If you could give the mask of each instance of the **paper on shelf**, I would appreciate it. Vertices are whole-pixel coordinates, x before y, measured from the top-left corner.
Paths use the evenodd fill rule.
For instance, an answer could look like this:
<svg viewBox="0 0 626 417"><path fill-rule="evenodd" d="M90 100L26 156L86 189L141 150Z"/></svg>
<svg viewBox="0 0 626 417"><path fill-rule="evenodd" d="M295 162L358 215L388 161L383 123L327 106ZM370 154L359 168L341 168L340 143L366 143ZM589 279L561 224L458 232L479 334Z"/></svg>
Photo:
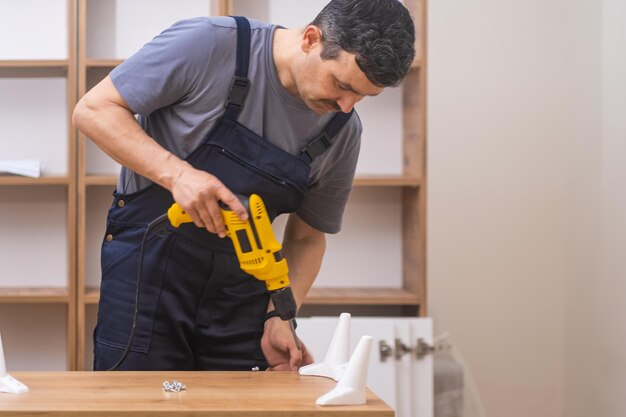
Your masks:
<svg viewBox="0 0 626 417"><path fill-rule="evenodd" d="M36 178L39 178L41 175L41 164L40 160L36 159L17 159L13 160L0 160L0 174L12 174Z"/></svg>

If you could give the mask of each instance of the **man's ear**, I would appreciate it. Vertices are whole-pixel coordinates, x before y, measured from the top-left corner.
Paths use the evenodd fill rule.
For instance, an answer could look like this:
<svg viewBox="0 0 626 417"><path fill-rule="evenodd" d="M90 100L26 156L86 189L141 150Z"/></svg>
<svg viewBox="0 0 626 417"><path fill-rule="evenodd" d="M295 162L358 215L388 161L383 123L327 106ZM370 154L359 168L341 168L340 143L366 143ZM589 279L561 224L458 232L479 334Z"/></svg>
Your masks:
<svg viewBox="0 0 626 417"><path fill-rule="evenodd" d="M301 40L301 47L302 51L306 53L310 52L313 48L321 46L322 42L322 35L321 31L318 27L313 25L308 25L304 30Z"/></svg>

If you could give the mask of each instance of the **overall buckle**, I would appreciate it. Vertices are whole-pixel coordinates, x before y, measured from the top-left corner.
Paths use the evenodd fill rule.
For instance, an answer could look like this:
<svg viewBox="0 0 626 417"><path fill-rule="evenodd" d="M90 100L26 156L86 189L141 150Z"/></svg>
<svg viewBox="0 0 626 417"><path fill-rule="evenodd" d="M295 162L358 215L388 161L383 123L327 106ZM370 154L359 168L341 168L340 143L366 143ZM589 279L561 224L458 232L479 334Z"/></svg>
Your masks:
<svg viewBox="0 0 626 417"><path fill-rule="evenodd" d="M317 157L322 154L330 147L331 143L330 139L326 132L324 132L310 142L303 148L302 147L301 153L306 154L311 162Z"/></svg>
<svg viewBox="0 0 626 417"><path fill-rule="evenodd" d="M243 106L247 96L249 89L250 81L247 77L234 76L231 82L227 98L225 103L225 107L232 105L241 109Z"/></svg>

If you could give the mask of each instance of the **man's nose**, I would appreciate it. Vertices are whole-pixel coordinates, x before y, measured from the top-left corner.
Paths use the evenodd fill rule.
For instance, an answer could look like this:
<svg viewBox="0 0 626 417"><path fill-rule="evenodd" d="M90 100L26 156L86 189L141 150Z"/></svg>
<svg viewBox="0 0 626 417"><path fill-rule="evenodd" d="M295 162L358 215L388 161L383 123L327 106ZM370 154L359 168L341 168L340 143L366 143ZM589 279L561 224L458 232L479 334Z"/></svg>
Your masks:
<svg viewBox="0 0 626 417"><path fill-rule="evenodd" d="M356 94L346 94L341 97L337 100L337 104L342 112L346 113L350 112L356 103L360 101L364 97Z"/></svg>

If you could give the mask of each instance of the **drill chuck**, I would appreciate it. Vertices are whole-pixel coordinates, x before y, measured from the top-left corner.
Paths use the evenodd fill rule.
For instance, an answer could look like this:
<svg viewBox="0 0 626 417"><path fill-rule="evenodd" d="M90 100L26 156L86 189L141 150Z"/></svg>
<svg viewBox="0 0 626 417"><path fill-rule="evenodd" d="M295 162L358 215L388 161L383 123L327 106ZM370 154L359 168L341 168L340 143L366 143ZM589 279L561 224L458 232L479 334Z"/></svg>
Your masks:
<svg viewBox="0 0 626 417"><path fill-rule="evenodd" d="M275 310L281 319L285 321L295 319L297 312L297 308L294 296L291 287L287 286L277 290L270 291L270 296Z"/></svg>

